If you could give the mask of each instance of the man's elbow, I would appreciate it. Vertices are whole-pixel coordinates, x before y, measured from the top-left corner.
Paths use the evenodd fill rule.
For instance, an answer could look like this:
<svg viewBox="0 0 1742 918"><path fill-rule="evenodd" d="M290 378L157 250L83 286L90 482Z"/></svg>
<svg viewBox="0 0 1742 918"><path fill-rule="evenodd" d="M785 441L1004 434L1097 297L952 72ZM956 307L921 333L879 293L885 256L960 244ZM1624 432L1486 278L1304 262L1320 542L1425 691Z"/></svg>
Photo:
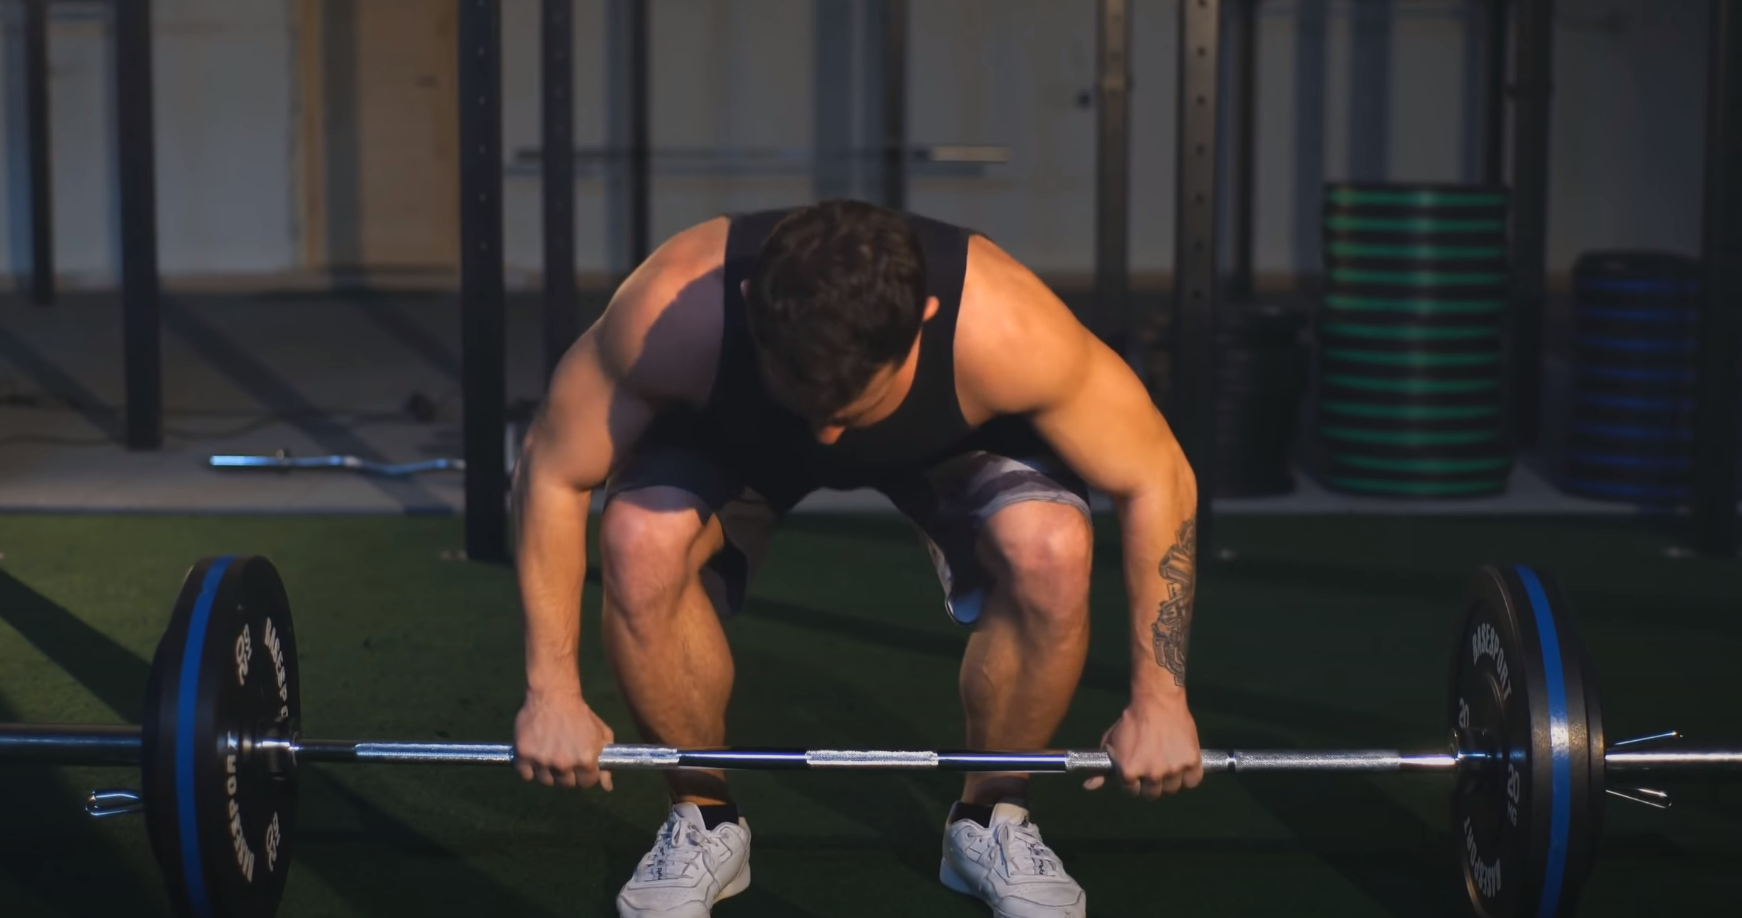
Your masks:
<svg viewBox="0 0 1742 918"><path fill-rule="evenodd" d="M1117 507L1122 508L1135 504L1160 504L1184 507L1188 515L1194 512L1198 498L1197 476L1176 442L1170 439L1166 445L1147 458L1136 473L1127 478L1123 486L1107 486L1101 490Z"/></svg>
<svg viewBox="0 0 1742 918"><path fill-rule="evenodd" d="M1198 500L1198 483L1196 474L1185 454L1176 441L1170 443L1169 460L1165 462L1160 476L1162 480L1161 486L1166 492L1171 500L1187 507L1194 508L1191 512L1195 513Z"/></svg>

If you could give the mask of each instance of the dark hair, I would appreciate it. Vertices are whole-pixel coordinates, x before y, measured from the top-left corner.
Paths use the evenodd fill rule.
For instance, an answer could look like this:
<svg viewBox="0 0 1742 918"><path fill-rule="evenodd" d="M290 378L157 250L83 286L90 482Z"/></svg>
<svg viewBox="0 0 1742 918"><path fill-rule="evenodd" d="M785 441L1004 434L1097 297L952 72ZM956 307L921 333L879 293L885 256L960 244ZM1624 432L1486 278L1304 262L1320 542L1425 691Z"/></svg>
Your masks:
<svg viewBox="0 0 1742 918"><path fill-rule="evenodd" d="M768 364L805 404L792 406L813 415L830 415L860 397L879 371L906 358L920 331L927 297L925 264L916 238L903 215L861 201L826 201L797 211L778 222L760 252L748 278L747 312L751 336Z"/></svg>

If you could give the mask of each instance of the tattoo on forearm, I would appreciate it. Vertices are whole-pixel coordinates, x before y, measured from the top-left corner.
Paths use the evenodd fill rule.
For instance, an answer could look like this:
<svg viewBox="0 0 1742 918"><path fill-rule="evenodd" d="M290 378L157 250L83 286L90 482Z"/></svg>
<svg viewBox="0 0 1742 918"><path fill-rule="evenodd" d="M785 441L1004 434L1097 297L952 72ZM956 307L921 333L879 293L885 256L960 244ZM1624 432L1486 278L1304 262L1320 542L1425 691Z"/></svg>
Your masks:
<svg viewBox="0 0 1742 918"><path fill-rule="evenodd" d="M1184 522L1178 532L1175 544L1169 549L1160 563L1159 572L1167 587L1168 596L1160 605L1158 617L1152 625L1153 651L1157 664L1172 673L1177 685L1185 686L1186 661L1195 590L1195 514Z"/></svg>

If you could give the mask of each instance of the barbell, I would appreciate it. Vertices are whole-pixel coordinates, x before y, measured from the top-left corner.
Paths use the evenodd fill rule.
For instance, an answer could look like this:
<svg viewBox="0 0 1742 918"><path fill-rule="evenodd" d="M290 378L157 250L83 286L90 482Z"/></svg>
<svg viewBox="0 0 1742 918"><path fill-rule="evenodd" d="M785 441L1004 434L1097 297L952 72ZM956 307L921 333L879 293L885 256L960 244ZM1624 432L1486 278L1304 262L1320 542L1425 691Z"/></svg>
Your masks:
<svg viewBox="0 0 1742 918"><path fill-rule="evenodd" d="M514 747L508 744L327 740L302 737L295 634L284 586L273 564L259 556L204 558L189 570L153 659L141 726L0 724L0 760L31 760L56 764L138 764L142 789L93 791L86 807L95 816L144 811L151 845L176 912L191 918L269 918L276 912L288 876L295 835L298 767L311 761L494 765L512 764ZM1447 709L1450 743L1444 750L1413 754L1390 750L1202 750L1206 773L1315 772L1445 772L1454 776L1451 803L1454 841L1472 911L1483 918L1571 916L1594 861L1606 793L1658 806L1668 805L1661 790L1608 787L1608 777L1672 771L1732 775L1742 767L1742 748L1682 748L1673 732L1620 743L1605 743L1595 675L1570 613L1551 579L1525 566L1493 566L1477 571L1468 588ZM1115 770L1106 751L987 751L692 748L614 743L602 750L601 766L608 769L859 769L1101 774Z"/></svg>

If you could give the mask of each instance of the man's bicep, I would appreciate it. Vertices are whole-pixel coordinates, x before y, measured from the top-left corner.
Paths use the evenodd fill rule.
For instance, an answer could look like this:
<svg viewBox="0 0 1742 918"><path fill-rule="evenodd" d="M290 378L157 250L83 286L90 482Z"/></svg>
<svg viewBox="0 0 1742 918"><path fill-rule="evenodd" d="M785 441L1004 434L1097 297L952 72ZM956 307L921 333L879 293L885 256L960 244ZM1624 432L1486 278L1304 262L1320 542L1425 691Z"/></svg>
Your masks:
<svg viewBox="0 0 1742 918"><path fill-rule="evenodd" d="M1174 435L1140 380L1116 354L1096 339L1082 365L1082 372L1057 400L1038 409L1031 417L1037 431L1091 488L1115 497L1132 495L1158 485L1168 484L1189 471Z"/></svg>
<svg viewBox="0 0 1742 918"><path fill-rule="evenodd" d="M566 356L552 380L547 398L533 426L526 448L537 475L557 480L576 489L596 489L645 432L657 412L656 406L601 358L597 339L591 330Z"/></svg>

